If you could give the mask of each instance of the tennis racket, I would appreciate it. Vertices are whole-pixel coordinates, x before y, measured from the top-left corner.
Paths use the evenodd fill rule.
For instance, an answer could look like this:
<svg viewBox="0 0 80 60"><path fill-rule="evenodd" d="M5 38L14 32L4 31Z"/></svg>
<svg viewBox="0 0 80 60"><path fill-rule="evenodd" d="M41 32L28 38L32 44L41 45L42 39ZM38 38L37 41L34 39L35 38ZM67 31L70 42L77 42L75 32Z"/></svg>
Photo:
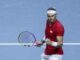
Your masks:
<svg viewBox="0 0 80 60"><path fill-rule="evenodd" d="M23 31L25 32L21 32L18 37L18 41L21 45L26 46L30 46L28 47L32 46L36 46L36 40L37 42L35 35L32 33L28 31Z"/></svg>
<svg viewBox="0 0 80 60"><path fill-rule="evenodd" d="M30 47L35 46L36 46L36 43L37 41L35 36L32 32L26 31L22 32L21 32L18 37L18 41L21 45ZM46 47L42 46L40 47L44 48Z"/></svg>

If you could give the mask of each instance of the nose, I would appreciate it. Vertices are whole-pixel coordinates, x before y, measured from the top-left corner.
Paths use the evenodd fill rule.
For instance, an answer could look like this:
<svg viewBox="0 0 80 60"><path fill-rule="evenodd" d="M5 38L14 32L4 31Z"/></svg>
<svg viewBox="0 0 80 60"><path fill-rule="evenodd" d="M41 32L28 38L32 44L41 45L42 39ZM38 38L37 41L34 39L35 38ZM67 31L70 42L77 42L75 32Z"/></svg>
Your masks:
<svg viewBox="0 0 80 60"><path fill-rule="evenodd" d="M50 20L51 20L51 18L47 18Z"/></svg>

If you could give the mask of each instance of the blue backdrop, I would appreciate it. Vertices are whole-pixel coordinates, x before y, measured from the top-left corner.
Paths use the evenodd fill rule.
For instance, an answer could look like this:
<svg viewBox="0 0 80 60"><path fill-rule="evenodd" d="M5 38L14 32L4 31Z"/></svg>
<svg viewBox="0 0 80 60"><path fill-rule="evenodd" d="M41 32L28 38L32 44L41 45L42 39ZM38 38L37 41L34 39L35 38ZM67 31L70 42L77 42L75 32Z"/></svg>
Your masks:
<svg viewBox="0 0 80 60"><path fill-rule="evenodd" d="M63 39L64 43L67 43L72 42L70 43L76 42L80 42L80 26L79 28L80 22L80 0L0 0L0 43L17 43L17 37L20 32L28 30L34 33L38 40L39 42L44 35L44 32L46 24L47 15L46 14L46 10L50 7L56 8L57 10L58 15L57 18L64 26L65 28L64 41ZM40 55L40 54L44 52L44 49L40 48L36 48L36 47L29 48L21 46L0 46L0 59L3 60L41 60ZM79 56L80 52L80 46L63 46L64 54L63 60L79 60L80 54Z"/></svg>

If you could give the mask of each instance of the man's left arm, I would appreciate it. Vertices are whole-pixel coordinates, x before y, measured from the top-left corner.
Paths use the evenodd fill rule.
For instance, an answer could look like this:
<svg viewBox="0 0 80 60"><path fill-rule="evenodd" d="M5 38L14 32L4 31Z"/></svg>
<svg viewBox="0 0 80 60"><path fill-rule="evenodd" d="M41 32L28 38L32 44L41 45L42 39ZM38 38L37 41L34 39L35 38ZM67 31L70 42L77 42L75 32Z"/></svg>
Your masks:
<svg viewBox="0 0 80 60"><path fill-rule="evenodd" d="M57 47L62 47L63 43L63 36L56 36L57 42Z"/></svg>
<svg viewBox="0 0 80 60"><path fill-rule="evenodd" d="M51 41L49 38L46 43L55 47L62 47L63 43L64 30L64 27L60 26L61 27L58 27L56 31L57 31L57 35L56 38L57 42Z"/></svg>
<svg viewBox="0 0 80 60"><path fill-rule="evenodd" d="M58 36L56 37L57 41L57 42L52 41L49 39L47 39L46 43L52 46L57 47L57 48L62 47L63 43L63 36Z"/></svg>

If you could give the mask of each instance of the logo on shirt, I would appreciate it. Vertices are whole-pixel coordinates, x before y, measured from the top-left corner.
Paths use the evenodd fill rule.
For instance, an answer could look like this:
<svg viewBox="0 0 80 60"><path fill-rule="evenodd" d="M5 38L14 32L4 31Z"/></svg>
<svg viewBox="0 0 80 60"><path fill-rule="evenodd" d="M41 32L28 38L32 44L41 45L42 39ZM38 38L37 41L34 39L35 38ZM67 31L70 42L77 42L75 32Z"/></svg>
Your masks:
<svg viewBox="0 0 80 60"><path fill-rule="evenodd" d="M51 31L50 29L50 33L53 33L52 29Z"/></svg>

